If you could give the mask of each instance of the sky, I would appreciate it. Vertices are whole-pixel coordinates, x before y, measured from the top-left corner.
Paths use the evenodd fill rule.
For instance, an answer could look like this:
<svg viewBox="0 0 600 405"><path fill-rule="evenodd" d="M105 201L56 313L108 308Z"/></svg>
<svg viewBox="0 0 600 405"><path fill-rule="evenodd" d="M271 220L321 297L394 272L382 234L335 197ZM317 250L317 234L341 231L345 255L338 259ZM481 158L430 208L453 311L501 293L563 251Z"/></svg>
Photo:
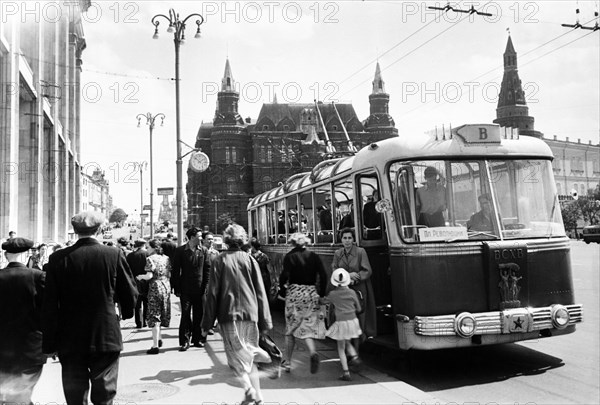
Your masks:
<svg viewBox="0 0 600 405"><path fill-rule="evenodd" d="M156 188L176 187L176 132L175 63L173 35L166 32L166 19L159 19L159 39L153 39L152 16L175 10L182 20L192 13L203 14L202 37L194 40L196 16L187 20L186 39L180 50L180 76L181 140L192 147L201 123L213 120L217 96L227 57L240 92L239 114L256 119L263 103L271 102L275 93L279 102L311 103L315 98L327 102L351 102L361 122L369 116L369 101L376 64L380 64L386 91L390 96L389 109L400 135L424 132L443 125L455 127L467 123L491 123L496 116L497 97L503 72L503 55L509 32L518 55L519 73L536 130L544 132L545 138L600 143L600 32L561 27L561 23L575 24L577 6L581 24L593 26L598 1L451 2L455 8L468 9L472 3L477 10L492 13L492 17L428 10L429 5L445 6L445 2L364 1L165 2L161 1L93 2L84 19L83 26L87 47L83 54L82 76L81 155L84 167L99 166L106 174L114 204L135 217L140 207L140 175L134 163L150 160L149 129L144 120L138 128L137 114L165 114L163 127L158 119L153 133L153 177L155 214L163 197L156 196ZM144 204L149 204L150 171L145 169L143 176ZM189 154L183 161L185 188ZM182 144L183 155L191 149Z"/></svg>

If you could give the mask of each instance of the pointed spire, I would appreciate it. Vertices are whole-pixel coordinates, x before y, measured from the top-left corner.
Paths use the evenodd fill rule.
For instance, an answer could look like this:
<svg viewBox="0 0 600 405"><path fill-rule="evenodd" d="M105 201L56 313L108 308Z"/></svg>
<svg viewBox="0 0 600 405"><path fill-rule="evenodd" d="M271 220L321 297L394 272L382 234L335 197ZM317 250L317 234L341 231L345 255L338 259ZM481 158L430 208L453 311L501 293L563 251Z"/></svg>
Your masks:
<svg viewBox="0 0 600 405"><path fill-rule="evenodd" d="M504 66L505 70L508 69L516 69L517 67L517 54L514 48L510 34L509 34L505 51L503 57L504 55Z"/></svg>
<svg viewBox="0 0 600 405"><path fill-rule="evenodd" d="M277 104L278 102L277 98L277 94L275 93L274 92L273 103L273 104Z"/></svg>
<svg viewBox="0 0 600 405"><path fill-rule="evenodd" d="M222 81L222 86L221 91L235 91L234 87L235 83L233 78L229 61L227 57L224 75Z"/></svg>
<svg viewBox="0 0 600 405"><path fill-rule="evenodd" d="M379 63L377 61L376 68L374 79L372 83L372 94L385 94L385 85L383 80L381 76L381 71Z"/></svg>

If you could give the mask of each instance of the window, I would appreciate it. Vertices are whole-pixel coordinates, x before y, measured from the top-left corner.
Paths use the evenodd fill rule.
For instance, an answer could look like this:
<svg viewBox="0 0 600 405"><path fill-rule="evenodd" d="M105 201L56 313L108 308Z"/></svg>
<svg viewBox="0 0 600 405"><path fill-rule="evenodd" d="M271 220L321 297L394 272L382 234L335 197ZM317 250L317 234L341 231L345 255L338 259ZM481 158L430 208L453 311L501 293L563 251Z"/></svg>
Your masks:
<svg viewBox="0 0 600 405"><path fill-rule="evenodd" d="M335 217L338 231L344 228L355 228L353 204L354 192L351 177L347 177L334 184L335 207L333 207ZM335 236L335 242L341 242L339 232L337 232Z"/></svg>
<svg viewBox="0 0 600 405"><path fill-rule="evenodd" d="M231 163L231 152L230 147L226 147L225 150L225 162L227 163Z"/></svg>
<svg viewBox="0 0 600 405"><path fill-rule="evenodd" d="M399 162L391 165L392 195L400 235L406 242L427 242L445 240L452 242L469 239L503 239L546 237L558 237L564 235L556 193L556 184L552 181L552 166L548 160L521 160L455 161L427 161ZM460 237L448 238L425 229L450 227L452 232L463 233ZM437 170L435 176L429 176L433 169ZM573 184L575 191L580 189Z"/></svg>
<svg viewBox="0 0 600 405"><path fill-rule="evenodd" d="M265 163L266 161L266 149L264 145L261 145L259 148L259 160L261 163Z"/></svg>
<svg viewBox="0 0 600 405"><path fill-rule="evenodd" d="M331 184L327 184L319 187L315 190L316 213L317 237L316 242L329 243L333 242L334 219L332 211L332 208L334 201L332 205L331 190Z"/></svg>
<svg viewBox="0 0 600 405"><path fill-rule="evenodd" d="M272 146L268 145L266 148L267 162L270 163L273 161L273 153Z"/></svg>
<svg viewBox="0 0 600 405"><path fill-rule="evenodd" d="M378 240L382 239L384 234L383 229L384 222L382 214L376 210L376 205L380 198L380 189L377 177L374 173L360 176L357 181L359 196L357 204L360 204L360 215L362 219L362 237L366 240Z"/></svg>
<svg viewBox="0 0 600 405"><path fill-rule="evenodd" d="M312 198L312 194L310 191L300 195L300 210L298 216L300 223L300 228L302 232L307 234L310 238L313 243L315 241L314 234L314 214Z"/></svg>
<svg viewBox="0 0 600 405"><path fill-rule="evenodd" d="M283 130L285 131L289 131L289 125L283 125Z"/></svg>
<svg viewBox="0 0 600 405"><path fill-rule="evenodd" d="M265 192L271 189L272 187L272 180L270 176L264 176L262 179L262 192Z"/></svg>
<svg viewBox="0 0 600 405"><path fill-rule="evenodd" d="M236 191L236 181L234 176L230 176L226 178L227 193L235 193Z"/></svg>

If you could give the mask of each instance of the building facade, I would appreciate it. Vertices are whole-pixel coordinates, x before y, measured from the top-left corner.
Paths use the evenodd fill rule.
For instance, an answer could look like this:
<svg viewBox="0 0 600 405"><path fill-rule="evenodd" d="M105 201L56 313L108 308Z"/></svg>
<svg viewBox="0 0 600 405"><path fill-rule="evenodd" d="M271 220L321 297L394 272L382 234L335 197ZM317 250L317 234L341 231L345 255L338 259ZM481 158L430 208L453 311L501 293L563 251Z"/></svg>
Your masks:
<svg viewBox="0 0 600 405"><path fill-rule="evenodd" d="M0 183L0 234L5 235L12 230L19 235L38 241L64 242L68 238L71 217L81 205L80 123L80 70L82 53L86 46L82 26L81 15L91 6L89 1L63 2L34 3L14 2L14 14L3 16L0 22L0 81L2 85L0 95L0 156L2 175ZM40 15L42 6L46 9L49 4L60 12L60 18L51 20Z"/></svg>
<svg viewBox="0 0 600 405"><path fill-rule="evenodd" d="M504 71L497 109L497 118L492 122L508 127L518 128L520 135L531 136L543 139L550 147L554 155L553 168L558 193L561 200L568 199L575 193L580 196L586 196L590 189L595 189L600 183L600 144L594 144L590 141L586 144L579 139L575 142L570 140L570 136L566 134L565 139L561 140L554 134L552 139L544 137L543 133L534 129L534 117L529 115L529 111L518 73L517 54L514 48L511 37L509 36L504 56Z"/></svg>
<svg viewBox="0 0 600 405"><path fill-rule="evenodd" d="M348 103L278 103L276 99L270 103L264 103L257 119L243 119L238 111L239 93L236 88L229 61L227 59L213 121L200 126L195 145L210 157L211 163L207 171L198 174L188 169L187 200L188 225L207 226L213 231L222 232L222 223L230 219L246 227L247 223L246 207L250 198L273 187L295 174L311 170L316 164L336 153L350 153L370 143L399 135L393 119L389 114L389 95L386 91L378 63L369 97L370 115L363 121L359 120L352 105Z"/></svg>
<svg viewBox="0 0 600 405"><path fill-rule="evenodd" d="M101 171L97 168L91 175L81 172L81 206L78 211L95 211L103 213L107 219L113 210L112 201L109 191L109 182L105 177L105 173Z"/></svg>

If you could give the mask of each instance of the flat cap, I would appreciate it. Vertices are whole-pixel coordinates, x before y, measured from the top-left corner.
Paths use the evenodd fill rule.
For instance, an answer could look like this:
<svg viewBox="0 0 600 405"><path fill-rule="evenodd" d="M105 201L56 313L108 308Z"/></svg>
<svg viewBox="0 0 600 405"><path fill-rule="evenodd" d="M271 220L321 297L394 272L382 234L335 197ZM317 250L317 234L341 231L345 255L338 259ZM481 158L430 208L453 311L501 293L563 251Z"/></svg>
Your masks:
<svg viewBox="0 0 600 405"><path fill-rule="evenodd" d="M2 244L2 249L9 253L18 253L25 252L34 247L34 242L28 239L20 237L16 237L8 240Z"/></svg>
<svg viewBox="0 0 600 405"><path fill-rule="evenodd" d="M145 246L147 242L146 240L142 238L135 239L134 246L137 247Z"/></svg>
<svg viewBox="0 0 600 405"><path fill-rule="evenodd" d="M95 211L86 211L78 213L71 218L71 223L75 232L75 233L87 235L88 234L93 234L97 231L99 227L105 223L105 218L103 214L99 212Z"/></svg>

